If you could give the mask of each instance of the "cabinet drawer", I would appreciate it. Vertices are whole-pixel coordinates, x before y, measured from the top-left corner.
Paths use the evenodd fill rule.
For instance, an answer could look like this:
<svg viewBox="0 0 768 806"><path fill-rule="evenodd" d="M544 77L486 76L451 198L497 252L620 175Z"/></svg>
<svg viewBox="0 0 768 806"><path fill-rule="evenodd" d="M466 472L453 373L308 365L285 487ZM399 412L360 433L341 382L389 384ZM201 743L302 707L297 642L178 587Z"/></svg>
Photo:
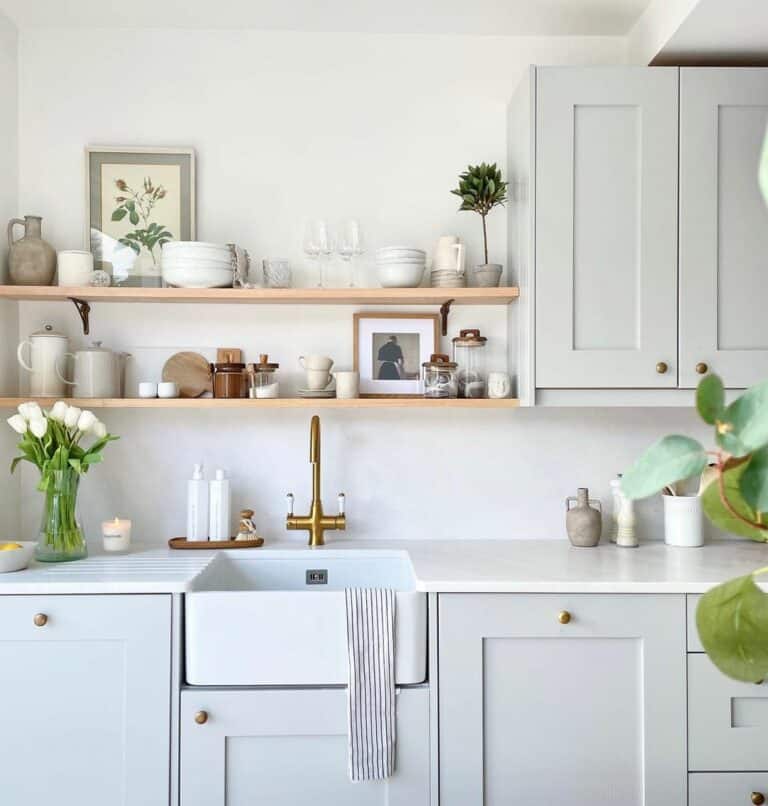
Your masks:
<svg viewBox="0 0 768 806"><path fill-rule="evenodd" d="M689 770L694 771L757 771L768 770L768 684L741 683L725 676L714 666L705 654L688 654L689 720Z"/></svg>
<svg viewBox="0 0 768 806"><path fill-rule="evenodd" d="M768 773L697 773L689 775L689 806L750 806L761 803L761 796L768 804Z"/></svg>
<svg viewBox="0 0 768 806"><path fill-rule="evenodd" d="M688 652L704 652L704 649L700 641L696 624L696 611L701 595L687 595L687 648Z"/></svg>

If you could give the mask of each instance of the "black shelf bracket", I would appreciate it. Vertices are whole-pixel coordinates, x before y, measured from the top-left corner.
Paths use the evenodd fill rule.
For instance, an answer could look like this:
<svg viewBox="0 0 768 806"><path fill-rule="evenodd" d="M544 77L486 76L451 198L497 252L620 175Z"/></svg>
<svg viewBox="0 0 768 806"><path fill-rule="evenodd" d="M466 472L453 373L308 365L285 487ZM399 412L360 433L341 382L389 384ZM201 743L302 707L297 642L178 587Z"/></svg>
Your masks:
<svg viewBox="0 0 768 806"><path fill-rule="evenodd" d="M84 335L89 335L90 329L89 317L91 310L90 304L86 301L79 298L69 297L69 299L73 302L82 321L83 331Z"/></svg>
<svg viewBox="0 0 768 806"><path fill-rule="evenodd" d="M442 335L447 337L448 331L448 317L450 312L451 306L455 301L452 297L443 303L440 308L440 312L442 327Z"/></svg>

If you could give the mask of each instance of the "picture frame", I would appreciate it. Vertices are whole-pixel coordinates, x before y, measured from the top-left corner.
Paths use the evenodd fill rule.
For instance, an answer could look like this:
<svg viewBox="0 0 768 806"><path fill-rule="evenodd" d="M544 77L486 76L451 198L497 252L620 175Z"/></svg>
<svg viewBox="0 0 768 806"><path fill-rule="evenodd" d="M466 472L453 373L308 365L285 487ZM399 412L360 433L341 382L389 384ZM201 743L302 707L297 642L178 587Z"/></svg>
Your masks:
<svg viewBox="0 0 768 806"><path fill-rule="evenodd" d="M196 236L195 151L190 148L141 147L130 146L85 146L85 189L86 197L85 248L93 253L95 268L105 270L112 275L112 284L123 286L162 287L160 255L163 244L170 240L194 240Z"/></svg>
<svg viewBox="0 0 768 806"><path fill-rule="evenodd" d="M439 352L440 318L438 314L389 312L365 312L353 314L353 348L354 370L359 373L360 398L417 397L421 395L421 372L423 363L430 360L431 354Z"/></svg>

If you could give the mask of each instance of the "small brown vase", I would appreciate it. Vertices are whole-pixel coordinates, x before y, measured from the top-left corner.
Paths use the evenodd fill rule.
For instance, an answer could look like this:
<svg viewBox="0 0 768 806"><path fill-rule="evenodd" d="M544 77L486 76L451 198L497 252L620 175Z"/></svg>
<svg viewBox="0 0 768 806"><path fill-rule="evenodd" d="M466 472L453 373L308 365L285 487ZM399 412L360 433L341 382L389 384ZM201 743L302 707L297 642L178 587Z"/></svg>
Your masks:
<svg viewBox="0 0 768 806"><path fill-rule="evenodd" d="M601 535L602 527L601 502L594 500L589 500L589 493L587 488L578 488L576 497L566 497L566 530L571 544L576 547L593 547L598 545ZM571 502L575 502L575 506L571 506Z"/></svg>
<svg viewBox="0 0 768 806"><path fill-rule="evenodd" d="M11 219L7 229L9 248L8 262L11 282L16 285L35 286L49 285L53 282L56 266L56 253L52 246L41 238L41 216L26 216L22 219ZM13 229L15 225L23 226L25 231L23 238L14 240Z"/></svg>

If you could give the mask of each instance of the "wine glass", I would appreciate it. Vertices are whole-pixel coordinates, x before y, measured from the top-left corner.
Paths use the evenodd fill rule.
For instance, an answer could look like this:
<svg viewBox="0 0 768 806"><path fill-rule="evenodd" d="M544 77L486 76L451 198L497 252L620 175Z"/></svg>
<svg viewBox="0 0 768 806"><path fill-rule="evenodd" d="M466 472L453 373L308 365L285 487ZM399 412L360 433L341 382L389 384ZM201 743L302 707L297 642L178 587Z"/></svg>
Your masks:
<svg viewBox="0 0 768 806"><path fill-rule="evenodd" d="M303 245L303 250L311 260L317 261L318 280L317 287L324 287L322 256L329 257L333 252L333 245L327 222L321 219L313 219L306 223Z"/></svg>
<svg viewBox="0 0 768 806"><path fill-rule="evenodd" d="M340 226L337 247L337 251L342 261L348 263L349 287L356 287L355 279L354 258L364 253L364 243L360 224L357 219L350 218L343 221Z"/></svg>

